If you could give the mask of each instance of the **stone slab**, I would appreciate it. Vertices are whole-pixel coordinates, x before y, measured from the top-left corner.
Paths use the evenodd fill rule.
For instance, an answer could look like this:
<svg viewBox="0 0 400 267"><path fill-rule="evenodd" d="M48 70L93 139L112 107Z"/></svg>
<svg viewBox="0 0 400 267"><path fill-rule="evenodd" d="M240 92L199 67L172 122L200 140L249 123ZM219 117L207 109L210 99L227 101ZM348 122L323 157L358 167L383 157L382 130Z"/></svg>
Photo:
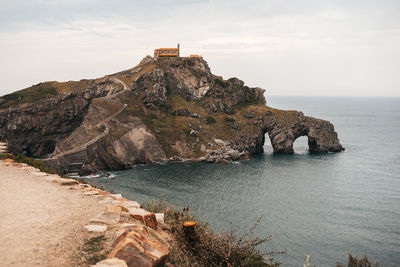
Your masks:
<svg viewBox="0 0 400 267"><path fill-rule="evenodd" d="M107 224L113 224L117 223L120 219L120 214L115 212L104 212L96 216L89 221L94 222L95 222Z"/></svg>
<svg viewBox="0 0 400 267"><path fill-rule="evenodd" d="M164 216L165 218L164 213L155 213L156 219L158 223L164 223Z"/></svg>
<svg viewBox="0 0 400 267"><path fill-rule="evenodd" d="M122 197L122 195L120 194L110 194L109 196L115 199L121 199Z"/></svg>
<svg viewBox="0 0 400 267"><path fill-rule="evenodd" d="M134 219L144 222L144 216L149 214L151 213L143 209L139 208L128 208L129 212Z"/></svg>
<svg viewBox="0 0 400 267"><path fill-rule="evenodd" d="M90 232L97 232L102 233L106 231L107 230L107 226L105 225L88 225L84 226L85 229Z"/></svg>
<svg viewBox="0 0 400 267"><path fill-rule="evenodd" d="M120 214L122 210L123 209L119 206L114 205L112 206L107 206L105 211L108 212L114 212Z"/></svg>

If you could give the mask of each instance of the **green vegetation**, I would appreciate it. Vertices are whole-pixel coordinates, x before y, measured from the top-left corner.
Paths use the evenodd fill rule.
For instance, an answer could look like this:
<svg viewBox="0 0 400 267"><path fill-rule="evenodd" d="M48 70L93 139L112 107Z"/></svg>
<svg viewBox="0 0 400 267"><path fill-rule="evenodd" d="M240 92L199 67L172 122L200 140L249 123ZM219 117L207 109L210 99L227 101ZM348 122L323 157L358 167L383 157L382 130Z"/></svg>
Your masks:
<svg viewBox="0 0 400 267"><path fill-rule="evenodd" d="M104 244L107 239L104 235L100 235L100 236L89 238L84 244L82 248L82 251L85 257L87 262L89 265L93 265L102 260L105 259L108 253L105 250L105 244Z"/></svg>
<svg viewBox="0 0 400 267"><path fill-rule="evenodd" d="M216 119L212 116L206 116L206 120L207 124L211 124L216 123Z"/></svg>
<svg viewBox="0 0 400 267"><path fill-rule="evenodd" d="M185 208L181 211L167 204L163 198L157 200L153 200L142 204L142 208L146 209L153 212L165 212L165 222L171 226L173 239L170 250L170 254L167 261L174 266L255 266L262 267L279 266L279 263L275 262L271 259L268 264L263 255L272 255L272 252L262 254L255 248L260 244L267 242L270 238L261 239L252 237L255 228L259 221L245 234L238 237L236 228L228 232L218 233L213 233L207 222L203 222L194 216L189 212L189 208ZM196 233L194 239L188 239L183 226L184 221L196 221Z"/></svg>
<svg viewBox="0 0 400 267"><path fill-rule="evenodd" d="M158 120L158 118L156 114L155 114L149 113L151 114L143 115L141 118L146 125L149 126L150 126L151 129L154 129L155 127L154 123Z"/></svg>
<svg viewBox="0 0 400 267"><path fill-rule="evenodd" d="M159 108L161 112L166 113L170 110L172 106L169 104L163 104L162 106L161 104Z"/></svg>
<svg viewBox="0 0 400 267"><path fill-rule="evenodd" d="M159 199L142 203L141 207L155 213L163 212L165 215L165 222L171 226L171 232L173 239L171 245L169 257L166 261L174 266L221 266L276 267L281 265L277 262L273 262L272 256L285 253L283 252L273 252L261 253L257 250L257 246L270 240L270 237L264 238L253 238L254 231L261 218L260 218L248 232L238 237L236 229L221 233L213 233L208 222L203 222L195 216L190 213L188 207L181 211L166 202L164 198L160 197ZM379 263L373 263L365 256L359 259L349 254L347 266L337 262L335 267L379 267ZM196 222L196 243L188 239L183 228L184 221L192 221ZM305 255L305 262L302 266L317 266L311 263L309 255ZM266 261L265 257L269 258Z"/></svg>
<svg viewBox="0 0 400 267"><path fill-rule="evenodd" d="M0 155L0 159L4 160L4 159L8 158L11 159L16 162L20 163L24 163L36 168L40 169L40 171L45 172L51 174L56 174L56 171L47 167L41 160L34 159L21 154L15 155L13 154L3 153L1 154Z"/></svg>
<svg viewBox="0 0 400 267"><path fill-rule="evenodd" d="M6 108L10 106L16 106L25 103L30 103L35 102L46 97L50 95L57 95L57 91L52 82L47 82L45 83L41 83L34 85L30 87L1 97L2 101L0 105L0 108Z"/></svg>
<svg viewBox="0 0 400 267"><path fill-rule="evenodd" d="M378 262L374 263L369 260L367 256L365 256L359 259L356 257L349 254L349 257L347 267L379 267L379 263ZM336 267L345 267L347 266L340 263L338 263L337 262Z"/></svg>
<svg viewBox="0 0 400 267"><path fill-rule="evenodd" d="M186 135L189 136L190 136L190 134L191 130L186 128L183 129L183 130Z"/></svg>
<svg viewBox="0 0 400 267"><path fill-rule="evenodd" d="M231 117L224 117L224 120L227 122L235 122L235 119Z"/></svg>

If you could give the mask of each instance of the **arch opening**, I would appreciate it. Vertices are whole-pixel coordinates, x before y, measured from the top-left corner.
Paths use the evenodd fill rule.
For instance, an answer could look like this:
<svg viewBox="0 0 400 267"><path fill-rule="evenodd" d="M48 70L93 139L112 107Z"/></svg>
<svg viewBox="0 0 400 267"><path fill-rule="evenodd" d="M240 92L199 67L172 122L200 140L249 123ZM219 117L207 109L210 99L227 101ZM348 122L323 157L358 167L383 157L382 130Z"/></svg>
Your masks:
<svg viewBox="0 0 400 267"><path fill-rule="evenodd" d="M295 139L293 143L293 148L294 154L306 154L310 152L308 140L308 136L306 134Z"/></svg>
<svg viewBox="0 0 400 267"><path fill-rule="evenodd" d="M262 146L263 150L262 153L265 154L273 154L274 152L274 151L270 137L266 129L265 131L264 129L263 133L262 142Z"/></svg>

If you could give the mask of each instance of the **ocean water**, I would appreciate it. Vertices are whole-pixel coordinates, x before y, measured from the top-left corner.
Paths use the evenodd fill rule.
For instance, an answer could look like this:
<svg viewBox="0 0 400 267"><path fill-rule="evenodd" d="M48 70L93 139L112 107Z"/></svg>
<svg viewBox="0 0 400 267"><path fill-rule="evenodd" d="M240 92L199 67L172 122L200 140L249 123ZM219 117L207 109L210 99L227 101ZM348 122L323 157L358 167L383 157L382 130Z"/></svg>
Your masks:
<svg viewBox="0 0 400 267"><path fill-rule="evenodd" d="M230 230L230 224L238 226L241 233L246 232L260 216L263 216L254 233L260 237L272 235L271 241L258 247L262 251L286 251L285 255L275 257L285 266L302 266L305 254L311 255L311 262L319 266L334 266L337 261L347 263L348 252L359 256L368 255L370 259L380 262L381 266L400 266L400 98L313 97L267 97L268 105L275 108L301 110L307 115L323 118L332 122L346 151L342 153L318 155L308 153L307 138L302 136L294 143L295 155L273 155L269 141L266 137L265 153L237 163L221 164L173 164L153 166L138 166L131 170L118 172L113 180L103 177L96 179L96 183L137 201L148 200L163 195L167 201L182 207L188 206L202 218L208 220L215 231Z"/></svg>

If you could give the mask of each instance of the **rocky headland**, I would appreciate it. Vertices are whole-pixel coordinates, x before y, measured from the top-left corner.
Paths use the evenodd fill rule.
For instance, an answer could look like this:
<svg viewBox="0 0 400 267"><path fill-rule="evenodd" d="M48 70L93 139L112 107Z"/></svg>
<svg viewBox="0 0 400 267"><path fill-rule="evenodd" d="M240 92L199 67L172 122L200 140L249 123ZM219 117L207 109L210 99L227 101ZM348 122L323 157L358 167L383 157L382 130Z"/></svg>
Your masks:
<svg viewBox="0 0 400 267"><path fill-rule="evenodd" d="M192 161L223 162L247 158L253 154L262 152L267 133L276 154L293 154L293 143L299 136L307 136L310 153L340 152L344 150L330 121L305 116L301 111L286 111L267 107L263 89L249 87L237 78L224 79L211 73L208 63L200 58L154 58L147 56L134 68L97 79L65 82L44 82L0 98L0 140L8 143L8 151L14 153L24 153L31 156L44 158L45 163L62 173L73 172L89 173L104 169L127 169L136 164L150 164L175 161Z"/></svg>

